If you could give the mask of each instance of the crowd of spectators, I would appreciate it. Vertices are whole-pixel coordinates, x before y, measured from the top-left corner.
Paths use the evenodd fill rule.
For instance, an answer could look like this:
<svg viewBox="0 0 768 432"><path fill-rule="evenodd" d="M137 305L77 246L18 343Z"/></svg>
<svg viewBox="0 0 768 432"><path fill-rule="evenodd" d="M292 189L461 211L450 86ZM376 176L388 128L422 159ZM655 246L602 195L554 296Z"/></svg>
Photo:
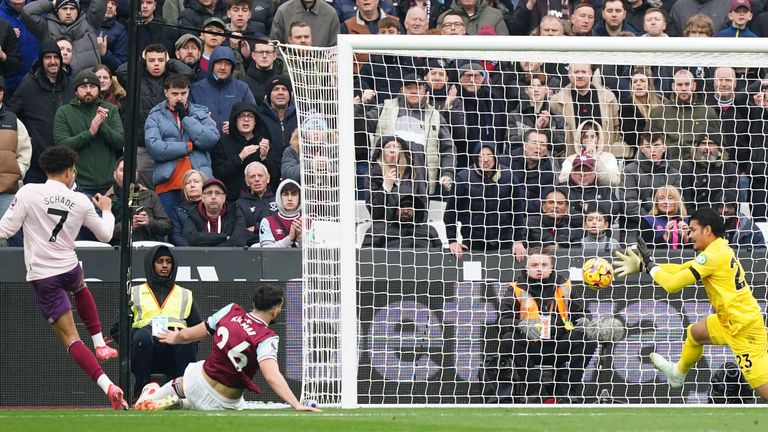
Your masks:
<svg viewBox="0 0 768 432"><path fill-rule="evenodd" d="M655 0L562 2L555 0L403 0L394 4L387 0L141 0L137 11L140 58L130 59L127 51L128 2L113 0L2 0L0 7L0 99L5 159L0 195L3 213L20 184L46 181L36 158L55 143L70 146L79 153L77 188L87 194L106 194L114 199L113 213L121 215L128 61L139 61L136 194L138 200L130 221L134 240L166 241L175 245L238 246L297 246L302 240L301 212L296 196L302 185L301 158L313 184L337 169L338 140L333 115L321 106L298 117L293 85L274 41L302 46L333 47L339 34L603 36L686 37L763 37L768 30L768 12L762 0ZM575 244L607 250L639 233L658 247L687 247L686 215L703 206L715 206L733 221L732 239L743 245L764 243L755 222L766 221L766 116L768 81L762 69L696 66L680 68L636 65L569 64L433 58L358 53L355 57L356 95L354 100L358 197L369 206L373 224L364 244L376 247L446 247L459 258L464 251L511 253L521 261L530 246L569 248ZM428 215L434 201L442 202L446 242L442 243Z"/></svg>

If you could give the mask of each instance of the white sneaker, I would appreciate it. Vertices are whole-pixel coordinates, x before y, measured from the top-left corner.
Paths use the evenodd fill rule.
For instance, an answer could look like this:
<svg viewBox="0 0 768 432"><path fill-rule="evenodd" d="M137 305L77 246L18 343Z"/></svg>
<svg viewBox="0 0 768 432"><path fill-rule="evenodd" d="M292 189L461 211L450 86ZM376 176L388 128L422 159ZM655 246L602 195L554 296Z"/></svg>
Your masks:
<svg viewBox="0 0 768 432"><path fill-rule="evenodd" d="M684 384L685 378L685 374L682 373L677 369L676 364L669 361L662 356L654 352L649 355L651 361L656 369L665 375L671 388L680 388Z"/></svg>

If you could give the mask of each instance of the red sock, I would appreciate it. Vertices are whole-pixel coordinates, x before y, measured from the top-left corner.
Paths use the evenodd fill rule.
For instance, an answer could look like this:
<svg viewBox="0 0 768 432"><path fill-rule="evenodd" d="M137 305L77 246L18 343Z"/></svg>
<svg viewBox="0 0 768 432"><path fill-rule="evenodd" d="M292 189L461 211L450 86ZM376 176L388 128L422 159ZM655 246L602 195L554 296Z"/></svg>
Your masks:
<svg viewBox="0 0 768 432"><path fill-rule="evenodd" d="M101 324L95 302L87 286L85 286L74 294L75 305L79 316L86 326L90 335L101 333Z"/></svg>
<svg viewBox="0 0 768 432"><path fill-rule="evenodd" d="M104 373L102 368L95 357L92 351L88 349L82 341L76 338L69 346L68 349L69 354L83 371L87 373L94 382Z"/></svg>

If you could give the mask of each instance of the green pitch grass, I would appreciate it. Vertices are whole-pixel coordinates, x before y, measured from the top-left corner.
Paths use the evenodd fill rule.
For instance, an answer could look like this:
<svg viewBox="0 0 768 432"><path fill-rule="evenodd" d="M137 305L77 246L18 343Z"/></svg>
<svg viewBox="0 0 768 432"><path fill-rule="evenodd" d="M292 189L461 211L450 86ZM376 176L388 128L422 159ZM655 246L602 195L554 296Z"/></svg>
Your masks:
<svg viewBox="0 0 768 432"><path fill-rule="evenodd" d="M150 412L115 412L108 410L0 410L0 431L5 432L90 432L154 431L169 432L261 431L266 432L296 431L301 432L351 432L374 431L422 432L489 431L565 431L569 432L596 431L697 431L768 431L768 407L742 408L556 408L525 408L369 409L346 410L328 409L319 414L300 414L285 410L275 410L211 412L180 411Z"/></svg>

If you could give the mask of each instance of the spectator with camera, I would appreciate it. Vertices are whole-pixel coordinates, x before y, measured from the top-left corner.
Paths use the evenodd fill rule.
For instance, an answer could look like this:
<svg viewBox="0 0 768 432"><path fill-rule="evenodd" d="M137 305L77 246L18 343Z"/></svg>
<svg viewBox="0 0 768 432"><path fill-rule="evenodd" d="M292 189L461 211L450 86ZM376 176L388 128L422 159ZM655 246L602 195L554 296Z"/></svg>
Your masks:
<svg viewBox="0 0 768 432"><path fill-rule="evenodd" d="M132 241L164 241L166 237L171 231L171 222L155 192L139 184L135 184L132 193L137 194L133 200L137 208L132 208L129 215L132 227ZM113 186L104 195L112 200L112 212L115 217L115 226L111 244L116 245L120 244L122 229L122 204L124 173L124 160L121 156L117 161L113 174L114 182Z"/></svg>

